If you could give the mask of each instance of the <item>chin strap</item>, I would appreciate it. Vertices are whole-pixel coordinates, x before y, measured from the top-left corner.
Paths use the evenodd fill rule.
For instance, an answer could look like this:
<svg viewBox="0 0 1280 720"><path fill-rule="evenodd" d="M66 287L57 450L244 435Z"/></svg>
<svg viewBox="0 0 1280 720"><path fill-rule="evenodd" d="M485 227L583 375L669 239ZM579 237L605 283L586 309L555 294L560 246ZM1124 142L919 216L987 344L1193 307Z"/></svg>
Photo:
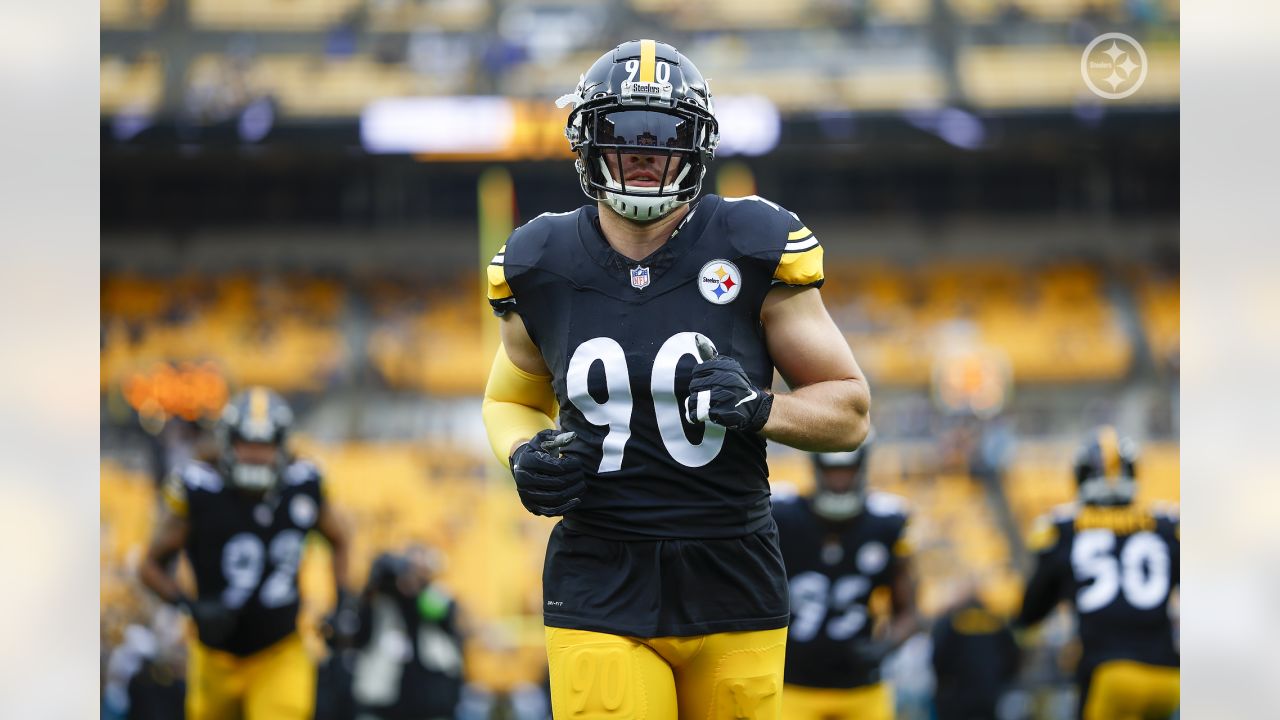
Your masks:
<svg viewBox="0 0 1280 720"><path fill-rule="evenodd" d="M659 187L638 187L628 188L626 193L616 192L622 190L623 185L612 177L603 158L599 158L599 162L606 186L611 189L605 192L606 201L613 210L625 218L641 222L648 222L656 220L668 214L677 207L688 203L690 199L679 199L679 195L659 193L673 193L677 191L693 165L686 164L672 183Z"/></svg>

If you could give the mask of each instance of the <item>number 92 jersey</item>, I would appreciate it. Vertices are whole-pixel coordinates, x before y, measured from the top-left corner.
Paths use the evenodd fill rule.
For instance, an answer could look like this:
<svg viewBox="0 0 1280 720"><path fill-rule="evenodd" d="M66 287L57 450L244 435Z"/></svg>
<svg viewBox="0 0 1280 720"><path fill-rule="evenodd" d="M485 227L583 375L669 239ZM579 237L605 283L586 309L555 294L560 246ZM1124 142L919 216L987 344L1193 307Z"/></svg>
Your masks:
<svg viewBox="0 0 1280 720"><path fill-rule="evenodd" d="M1170 512L1154 512L1131 507L1086 507L1066 506L1038 521L1028 540L1029 549L1038 553L1036 568L1027 588L1019 623L1032 624L1045 616L1062 599L1071 599L1076 609L1082 648L1082 669L1107 660L1122 659L1157 665L1178 666L1168 605L1171 592L1179 583L1180 546L1178 517Z"/></svg>
<svg viewBox="0 0 1280 720"><path fill-rule="evenodd" d="M823 522L813 510L810 498L802 497L774 504L773 514L777 522L788 578L791 618L787 641L785 683L818 688L849 689L879 682L879 667L863 663L853 652L856 643L870 641L873 625L868 606L873 590L891 586L904 558L910 553L906 532L909 516L906 500L894 495L875 491L868 493L865 510L847 522L832 526Z"/></svg>
<svg viewBox="0 0 1280 720"><path fill-rule="evenodd" d="M819 287L822 283L822 246L794 215L759 197L725 199L709 194L696 203L666 244L644 260L631 261L612 249L601 233L596 205L561 214L545 214L517 229L489 267L489 299L498 315L515 309L551 372L563 430L576 432L578 439L563 449L587 468L589 489L582 503L562 521L566 528L614 539L741 537L769 524L769 492L764 439L757 434L728 430L710 423L689 424L682 414L691 372L697 361L695 333L709 337L719 352L737 359L756 386L768 389L774 376L760 321L763 298L775 284Z"/></svg>
<svg viewBox="0 0 1280 720"><path fill-rule="evenodd" d="M254 499L231 487L211 465L190 461L171 475L164 488L164 498L171 511L187 519L189 526L186 550L194 572L199 598L215 598L236 613L236 627L226 641L213 645L201 638L206 645L244 657L265 648L295 632L299 601L297 575L305 534L315 527L323 501L320 472L312 463L296 460L289 465L273 498Z"/></svg>

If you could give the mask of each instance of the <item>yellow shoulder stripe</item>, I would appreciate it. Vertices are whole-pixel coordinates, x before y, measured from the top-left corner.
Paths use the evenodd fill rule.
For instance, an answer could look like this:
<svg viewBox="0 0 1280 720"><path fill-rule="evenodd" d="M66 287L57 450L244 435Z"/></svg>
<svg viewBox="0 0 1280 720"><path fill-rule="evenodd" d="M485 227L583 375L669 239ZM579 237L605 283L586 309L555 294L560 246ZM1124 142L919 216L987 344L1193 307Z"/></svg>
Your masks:
<svg viewBox="0 0 1280 720"><path fill-rule="evenodd" d="M513 293L508 284L505 278L505 271L504 266L491 264L487 268L487 297L491 300L500 300L512 297Z"/></svg>
<svg viewBox="0 0 1280 720"><path fill-rule="evenodd" d="M798 230L789 232L788 236L788 240L791 241L802 239L813 233L807 227L803 227Z"/></svg>
<svg viewBox="0 0 1280 720"><path fill-rule="evenodd" d="M813 284L823 280L823 248L820 244L802 252L783 253L774 274L774 280L791 285L801 286Z"/></svg>
<svg viewBox="0 0 1280 720"><path fill-rule="evenodd" d="M638 81L644 83L655 83L656 55L656 41L649 39L642 39L640 42L640 53L639 72Z"/></svg>
<svg viewBox="0 0 1280 720"><path fill-rule="evenodd" d="M1046 517L1036 522L1027 539L1026 544L1029 551L1037 553L1050 549L1058 543L1058 530L1055 524Z"/></svg>

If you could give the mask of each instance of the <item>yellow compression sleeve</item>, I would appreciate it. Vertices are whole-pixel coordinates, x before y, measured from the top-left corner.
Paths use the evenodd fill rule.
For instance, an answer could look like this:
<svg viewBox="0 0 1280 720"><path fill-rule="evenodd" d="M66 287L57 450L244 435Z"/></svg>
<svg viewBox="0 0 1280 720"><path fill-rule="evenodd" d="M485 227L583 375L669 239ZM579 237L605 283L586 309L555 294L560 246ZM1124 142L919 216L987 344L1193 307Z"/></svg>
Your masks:
<svg viewBox="0 0 1280 720"><path fill-rule="evenodd" d="M554 419L558 414L558 405L549 376L540 376L523 371L510 360L504 347L500 345L496 354L487 383L482 408L482 415L493 452L506 465L513 444L531 439L539 431L556 427Z"/></svg>

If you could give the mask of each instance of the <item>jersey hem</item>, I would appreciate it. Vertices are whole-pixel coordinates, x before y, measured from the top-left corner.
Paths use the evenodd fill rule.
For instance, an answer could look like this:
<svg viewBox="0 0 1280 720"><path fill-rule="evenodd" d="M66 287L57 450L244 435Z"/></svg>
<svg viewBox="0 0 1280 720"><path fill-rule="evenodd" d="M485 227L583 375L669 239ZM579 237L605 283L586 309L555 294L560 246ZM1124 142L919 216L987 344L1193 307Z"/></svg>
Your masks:
<svg viewBox="0 0 1280 720"><path fill-rule="evenodd" d="M631 637L649 638L695 636L717 633L771 630L787 627L790 619L790 614L765 618L728 620L702 623L690 623L666 627L662 626L652 627L628 626L608 622L544 613L544 625L550 627L596 632Z"/></svg>

